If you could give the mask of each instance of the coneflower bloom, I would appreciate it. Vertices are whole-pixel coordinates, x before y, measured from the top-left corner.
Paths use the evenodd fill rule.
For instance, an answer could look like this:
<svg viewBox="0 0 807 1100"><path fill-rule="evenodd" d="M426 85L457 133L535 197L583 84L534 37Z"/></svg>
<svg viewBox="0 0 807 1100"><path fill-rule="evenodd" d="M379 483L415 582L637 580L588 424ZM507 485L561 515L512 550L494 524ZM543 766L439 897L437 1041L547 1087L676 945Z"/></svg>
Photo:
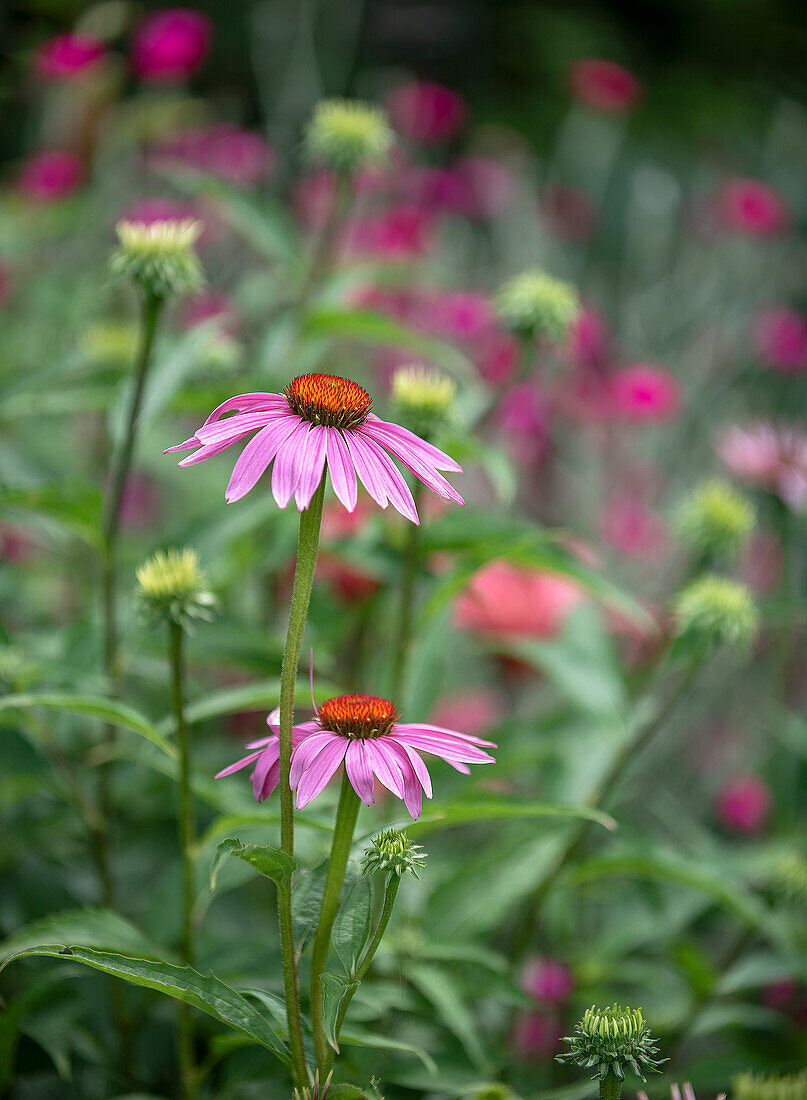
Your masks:
<svg viewBox="0 0 807 1100"><path fill-rule="evenodd" d="M191 438L168 451L198 448L179 463L181 467L209 459L257 430L236 461L225 495L228 502L236 501L252 489L273 462L271 492L280 507L286 507L293 496L299 511L307 509L327 466L336 496L349 512L356 508L358 479L382 509L389 503L413 523L420 522L408 484L390 457L391 453L420 480L440 496L463 505L463 499L438 471L461 471L461 467L446 454L399 425L381 420L372 413L373 403L367 391L352 381L331 375L309 374L297 377L280 393L252 393L234 397L219 405Z"/></svg>
<svg viewBox="0 0 807 1100"><path fill-rule="evenodd" d="M358 796L367 806L373 802L375 778L404 803L412 818L420 816L423 794L432 798L431 778L420 753L439 756L457 771L469 774L469 764L493 763L493 758L483 749L496 746L477 737L430 724L400 722L400 712L391 701L369 695L354 694L334 697L322 704L311 721L293 726L290 787L297 792L297 806L300 810L318 796L343 763L350 783ZM250 754L219 772L217 779L254 764L252 780L255 797L259 802L267 799L280 782L278 712L274 712L266 719L272 734L248 745Z"/></svg>
<svg viewBox="0 0 807 1100"><path fill-rule="evenodd" d="M735 426L728 428L717 443L717 451L724 464L741 480L777 495L792 509L801 509L807 500L807 433L796 427L779 427L766 423L758 423L746 429Z"/></svg>

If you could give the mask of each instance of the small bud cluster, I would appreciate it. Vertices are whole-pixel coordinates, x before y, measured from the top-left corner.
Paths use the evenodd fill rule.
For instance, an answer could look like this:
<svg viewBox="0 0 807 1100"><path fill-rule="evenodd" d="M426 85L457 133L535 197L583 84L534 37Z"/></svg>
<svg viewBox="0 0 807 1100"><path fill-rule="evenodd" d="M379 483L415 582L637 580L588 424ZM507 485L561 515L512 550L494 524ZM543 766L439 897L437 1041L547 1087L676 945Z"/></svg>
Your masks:
<svg viewBox="0 0 807 1100"><path fill-rule="evenodd" d="M315 1074L314 1082L311 1088L306 1087L301 1090L294 1088L292 1095L292 1100L326 1100L328 1092L332 1079L332 1070L328 1075L324 1082L320 1086L319 1073L318 1069Z"/></svg>
<svg viewBox="0 0 807 1100"><path fill-rule="evenodd" d="M210 619L215 601L207 586L207 578L200 568L198 556L194 550L187 548L180 550L159 551L136 571L139 597L149 617L154 620L167 620L187 629L193 619Z"/></svg>
<svg viewBox="0 0 807 1100"><path fill-rule="evenodd" d="M202 230L201 222L189 219L157 221L150 224L122 221L116 227L120 245L111 258L110 267L113 275L123 278L131 278L147 293L158 299L162 299L187 293L198 293L205 283L200 262L193 248Z"/></svg>
<svg viewBox="0 0 807 1100"><path fill-rule="evenodd" d="M525 272L507 281L500 289L496 297L496 306L499 317L506 325L522 336L529 337L545 335L556 343L565 341L570 326L580 311L581 306L578 293L571 284L554 278L537 268Z"/></svg>
<svg viewBox="0 0 807 1100"><path fill-rule="evenodd" d="M391 149L394 138L386 113L376 106L362 102L339 99L329 99L318 103L306 129L305 142L309 157L338 173L347 174L383 163Z"/></svg>
<svg viewBox="0 0 807 1100"><path fill-rule="evenodd" d="M723 644L733 646L747 646L752 642L758 630L759 616L750 591L745 585L731 579L717 575L707 575L694 580L680 592L675 603L675 612L679 637L711 647Z"/></svg>
<svg viewBox="0 0 807 1100"><path fill-rule="evenodd" d="M733 556L747 539L753 529L755 521L755 512L749 501L726 482L719 480L711 480L698 487L681 505L676 518L678 531L682 539L700 554L725 558Z"/></svg>
<svg viewBox="0 0 807 1100"><path fill-rule="evenodd" d="M407 871L411 871L417 879L418 869L425 865L426 856L421 847L411 843L405 833L394 828L383 831L373 838L370 846L364 853L362 869L365 877L380 871L392 876L400 877Z"/></svg>
<svg viewBox="0 0 807 1100"><path fill-rule="evenodd" d="M398 368L392 377L392 401L405 424L418 435L431 436L445 424L456 394L456 384L452 378L431 371L421 365L411 365Z"/></svg>
<svg viewBox="0 0 807 1100"><path fill-rule="evenodd" d="M576 1027L574 1035L563 1039L570 1047L570 1051L555 1057L558 1062L578 1065L584 1068L595 1068L593 1079L603 1080L610 1074L622 1081L628 1068L644 1082L646 1072L656 1072L664 1059L657 1059L658 1048L643 1017L641 1009L623 1008L615 1004L609 1008L598 1009L594 1006L588 1009Z"/></svg>
<svg viewBox="0 0 807 1100"><path fill-rule="evenodd" d="M807 1069L793 1074L765 1077L752 1073L744 1074L733 1081L733 1100L803 1100L807 1095Z"/></svg>

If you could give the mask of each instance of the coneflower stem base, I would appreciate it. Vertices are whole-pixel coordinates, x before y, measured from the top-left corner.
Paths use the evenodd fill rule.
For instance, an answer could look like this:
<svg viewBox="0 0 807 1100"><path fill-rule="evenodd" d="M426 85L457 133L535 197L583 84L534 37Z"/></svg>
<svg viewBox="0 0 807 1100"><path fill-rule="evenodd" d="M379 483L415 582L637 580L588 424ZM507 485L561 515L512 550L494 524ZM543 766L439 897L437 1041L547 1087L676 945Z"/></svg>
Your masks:
<svg viewBox="0 0 807 1100"><path fill-rule="evenodd" d="M322 977L326 966L333 926L337 913L359 807L359 800L345 771L343 777L341 791L334 828L332 845L313 950L311 969L311 1018L317 1066L321 1079L328 1075L329 1047L324 1029Z"/></svg>
<svg viewBox="0 0 807 1100"><path fill-rule="evenodd" d="M325 473L307 509L300 516L297 557L289 620L281 671L279 737L281 849L293 857L294 845L293 795L289 784L295 687L303 635L316 568L325 486ZM309 1086L309 1080L303 1043L300 1011L299 984L294 944L290 887L278 887L278 911L284 978L284 987L293 1078L296 1086L301 1089Z"/></svg>
<svg viewBox="0 0 807 1100"><path fill-rule="evenodd" d="M623 1082L609 1071L606 1077L600 1080L599 1093L599 1100L620 1100L622 1092L622 1088Z"/></svg>

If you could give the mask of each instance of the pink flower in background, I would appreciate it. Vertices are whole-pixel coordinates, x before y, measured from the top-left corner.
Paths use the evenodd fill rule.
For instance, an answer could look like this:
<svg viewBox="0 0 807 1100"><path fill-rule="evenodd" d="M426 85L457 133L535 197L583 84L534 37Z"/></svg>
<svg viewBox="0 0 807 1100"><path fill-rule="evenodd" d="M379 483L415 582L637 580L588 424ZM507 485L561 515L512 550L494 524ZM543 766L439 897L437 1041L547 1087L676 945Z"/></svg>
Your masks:
<svg viewBox="0 0 807 1100"><path fill-rule="evenodd" d="M252 393L233 397L216 408L193 436L165 453L197 448L180 466L195 464L212 457L255 432L236 461L225 495L228 503L239 500L253 488L272 464L271 492L279 506L284 509L293 497L300 512L307 508L328 466L335 494L349 512L356 508L359 479L380 508L390 504L413 523L420 523L409 486L389 456L389 452L438 495L462 505L463 500L438 470L461 471L461 467L450 457L401 426L381 420L372 413L373 404L368 392L352 381L330 375L310 374L296 377L281 393Z"/></svg>
<svg viewBox="0 0 807 1100"><path fill-rule="evenodd" d="M761 236L771 236L781 233L787 226L790 220L790 212L779 194L766 184L758 180L749 178L735 178L725 183L719 195L719 207L724 223L730 228L740 232Z"/></svg>
<svg viewBox="0 0 807 1100"><path fill-rule="evenodd" d="M297 218L303 227L308 230L321 228L331 216L336 202L337 183L335 174L326 169L319 169L301 177L293 186L291 194L291 204Z"/></svg>
<svg viewBox="0 0 807 1100"><path fill-rule="evenodd" d="M176 135L153 152L149 158L158 168L161 164L176 162L239 185L254 186L264 180L275 169L276 153L260 135L228 124L219 124L203 129L187 131Z"/></svg>
<svg viewBox="0 0 807 1100"><path fill-rule="evenodd" d="M504 700L497 691L487 688L482 687L468 689L443 698L437 703L431 720L437 725L463 729L472 734L481 735L487 732L501 721L505 710Z"/></svg>
<svg viewBox="0 0 807 1100"><path fill-rule="evenodd" d="M727 467L741 480L778 496L794 509L801 509L807 500L807 433L797 428L780 428L768 423L759 423L745 429L735 426L726 430L717 444L717 452Z"/></svg>
<svg viewBox="0 0 807 1100"><path fill-rule="evenodd" d="M506 381L511 378L516 368L520 354L520 343L516 337L493 328L475 341L469 350L480 374L485 380L495 385Z"/></svg>
<svg viewBox="0 0 807 1100"><path fill-rule="evenodd" d="M564 1031L560 1017L557 1013L532 1011L519 1014L515 1026L513 1037L513 1044L518 1054L524 1059L533 1060L549 1057L560 1050Z"/></svg>
<svg viewBox="0 0 807 1100"><path fill-rule="evenodd" d="M666 548L669 540L667 528L659 516L644 505L640 499L630 495L621 495L611 499L608 503L602 521L602 535L607 544L623 554L637 558L655 557Z"/></svg>
<svg viewBox="0 0 807 1100"><path fill-rule="evenodd" d="M642 86L636 77L624 67L616 63L601 59L587 58L576 61L572 66L570 72L570 83L573 94L577 100L586 105L602 111L618 113L627 111L634 107L642 93Z"/></svg>
<svg viewBox="0 0 807 1100"><path fill-rule="evenodd" d="M155 81L172 81L184 78L195 72L207 56L211 44L213 27L211 20L201 12L187 8L177 8L159 11L145 18L134 33L131 49L132 68L143 79Z"/></svg>
<svg viewBox="0 0 807 1100"><path fill-rule="evenodd" d="M762 998L766 1007L779 1012L786 1012L794 1007L799 991L798 983L792 979L784 979L771 983L764 988Z"/></svg>
<svg viewBox="0 0 807 1100"><path fill-rule="evenodd" d="M536 958L529 961L523 969L521 977L521 986L525 993L537 1000L555 1004L562 1004L570 997L574 989L574 981L569 967L563 963L550 958Z"/></svg>
<svg viewBox="0 0 807 1100"><path fill-rule="evenodd" d="M431 778L420 753L434 754L458 771L469 775L469 764L493 763L494 759L483 748L495 747L494 743L450 729L419 723L401 723L398 709L388 700L373 696L352 694L328 699L315 713L315 719L292 727L291 789L297 792L296 806L301 809L319 795L344 762L348 779L359 798L367 805L373 804L375 779L404 802L409 813L415 819L420 815L423 795L432 798ZM249 755L219 772L217 779L254 764L253 789L256 800L263 801L274 791L280 780L279 751L279 730L273 713L267 720L273 735L251 743Z"/></svg>
<svg viewBox="0 0 807 1100"><path fill-rule="evenodd" d="M76 33L65 33L49 39L39 47L35 60L35 67L38 74L46 79L57 80L80 76L95 65L104 54L104 44L94 37Z"/></svg>
<svg viewBox="0 0 807 1100"><path fill-rule="evenodd" d="M717 803L717 813L722 824L731 831L746 834L758 833L767 821L771 806L771 794L767 785L756 776L746 776L736 778L727 783L719 795Z"/></svg>
<svg viewBox="0 0 807 1100"><path fill-rule="evenodd" d="M601 372L608 362L609 354L610 333L606 321L597 311L590 307L585 307L574 319L570 328L568 340L568 354L573 363L579 367Z"/></svg>
<svg viewBox="0 0 807 1100"><path fill-rule="evenodd" d="M188 300L183 304L180 316L180 322L183 328L190 328L215 318L220 321L222 329L229 335L233 337L237 337L240 326L240 316L238 308L229 296L222 292L211 290Z"/></svg>
<svg viewBox="0 0 807 1100"><path fill-rule="evenodd" d="M616 370L611 379L612 408L617 415L633 421L665 420L675 416L679 409L680 401L678 384L673 377L661 369L643 364L638 364Z"/></svg>
<svg viewBox="0 0 807 1100"><path fill-rule="evenodd" d="M471 197L467 183L459 174L450 169L419 165L413 165L399 169L394 178L394 190L405 200L430 211L466 214L472 204Z"/></svg>
<svg viewBox="0 0 807 1100"><path fill-rule="evenodd" d="M466 115L465 103L461 96L441 84L420 81L400 87L390 95L387 103L394 126L403 136L425 144L440 143L453 137L463 126Z"/></svg>
<svg viewBox="0 0 807 1100"><path fill-rule="evenodd" d="M12 524L4 523L0 525L0 561L19 563L31 559L34 555L36 547L35 543L31 541L28 530L24 527Z"/></svg>
<svg viewBox="0 0 807 1100"><path fill-rule="evenodd" d="M539 206L542 219L549 233L559 239L569 241L580 241L588 239L596 229L598 221L598 212L592 200L582 191L576 187L558 185L546 189L540 197Z"/></svg>
<svg viewBox="0 0 807 1100"><path fill-rule="evenodd" d="M499 429L507 439L517 461L527 464L540 462L545 456L549 440L549 419L544 398L538 386L530 381L513 387L504 394L495 411L495 419Z"/></svg>
<svg viewBox="0 0 807 1100"><path fill-rule="evenodd" d="M454 622L458 628L485 634L550 638L559 633L569 613L584 600L584 595L575 582L549 572L518 566L500 559L489 563L476 572L454 604Z"/></svg>
<svg viewBox="0 0 807 1100"><path fill-rule="evenodd" d="M346 228L343 243L348 252L355 254L366 254L401 260L420 257L427 252L432 242L433 220L428 212L414 205L402 203L390 206L383 212L355 220Z"/></svg>
<svg viewBox="0 0 807 1100"><path fill-rule="evenodd" d="M426 294L417 305L412 321L429 333L453 339L475 341L488 332L494 324L495 316L492 305L484 295L470 291L445 291Z"/></svg>
<svg viewBox="0 0 807 1100"><path fill-rule="evenodd" d="M783 556L780 541L771 530L759 530L754 532L746 545L741 550L737 567L739 577L754 590L761 593L769 592L775 589L781 581L783 562Z"/></svg>
<svg viewBox="0 0 807 1100"><path fill-rule="evenodd" d="M78 189L83 177L83 168L81 160L73 153L63 150L47 150L31 155L24 163L18 182L20 190L29 201L36 203L46 203L55 202L70 196Z"/></svg>
<svg viewBox="0 0 807 1100"><path fill-rule="evenodd" d="M147 226L164 221L179 221L196 217L196 210L191 204L167 197L151 197L134 201L127 206L117 220L122 220L139 223Z"/></svg>
<svg viewBox="0 0 807 1100"><path fill-rule="evenodd" d="M760 312L754 319L752 326L752 338L756 352L767 365L777 370L787 373L799 373L807 370L807 316L794 310L783 307L777 307Z"/></svg>
<svg viewBox="0 0 807 1100"><path fill-rule="evenodd" d="M454 175L463 183L463 192L466 209L456 211L470 217L489 218L502 214L512 203L516 194L516 181L511 171L492 157L484 156L468 156L455 161L453 168Z"/></svg>

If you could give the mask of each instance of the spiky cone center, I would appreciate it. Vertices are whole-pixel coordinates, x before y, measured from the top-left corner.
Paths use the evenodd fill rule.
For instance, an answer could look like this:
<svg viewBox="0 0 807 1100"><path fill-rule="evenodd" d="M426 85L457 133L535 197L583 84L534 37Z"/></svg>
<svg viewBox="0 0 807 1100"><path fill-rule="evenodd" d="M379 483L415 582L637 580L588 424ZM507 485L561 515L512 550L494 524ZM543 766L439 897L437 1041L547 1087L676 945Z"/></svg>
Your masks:
<svg viewBox="0 0 807 1100"><path fill-rule="evenodd" d="M577 1027L574 1035L564 1039L570 1046L569 1052L557 1056L558 1061L595 1069L594 1077L604 1081L611 1075L621 1081L628 1069L644 1081L644 1072L657 1070L660 1063L656 1041L652 1036L640 1009L622 1008L614 1004L611 1008L599 1009L593 1006L587 1010Z"/></svg>
<svg viewBox="0 0 807 1100"><path fill-rule="evenodd" d="M350 694L334 697L328 700L319 708L319 720L322 728L352 739L373 739L390 732L395 723L400 717L400 713L391 701L370 695Z"/></svg>
<svg viewBox="0 0 807 1100"><path fill-rule="evenodd" d="M353 381L336 376L321 374L306 374L295 378L283 391L291 411L314 424L345 429L355 428L365 421L373 408L372 399L365 389Z"/></svg>

